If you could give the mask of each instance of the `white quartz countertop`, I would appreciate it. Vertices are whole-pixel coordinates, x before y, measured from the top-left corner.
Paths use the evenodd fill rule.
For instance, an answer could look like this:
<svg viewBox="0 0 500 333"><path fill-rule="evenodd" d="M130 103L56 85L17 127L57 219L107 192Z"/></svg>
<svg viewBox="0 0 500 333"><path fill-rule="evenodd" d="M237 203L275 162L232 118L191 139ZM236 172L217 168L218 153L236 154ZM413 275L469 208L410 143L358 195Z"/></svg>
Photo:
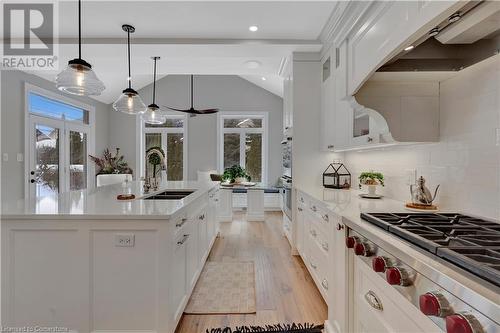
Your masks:
<svg viewBox="0 0 500 333"><path fill-rule="evenodd" d="M174 181L163 181L157 190L144 194L142 187L143 181L132 181L125 187L121 184L108 185L89 190L73 191L56 195L2 202L2 219L52 219L56 218L115 219L169 219L174 215L180 213L182 209L212 189L218 186L218 182ZM157 194L166 190L193 190L193 193L180 200L142 200L143 198ZM136 199L123 201L116 198L118 194L130 193L135 194Z"/></svg>

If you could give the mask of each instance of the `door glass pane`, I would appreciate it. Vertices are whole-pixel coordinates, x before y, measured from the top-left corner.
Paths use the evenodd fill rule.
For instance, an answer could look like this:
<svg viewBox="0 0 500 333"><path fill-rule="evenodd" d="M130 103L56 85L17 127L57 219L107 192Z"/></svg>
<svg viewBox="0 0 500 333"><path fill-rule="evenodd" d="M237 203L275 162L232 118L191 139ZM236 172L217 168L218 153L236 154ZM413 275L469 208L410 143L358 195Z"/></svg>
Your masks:
<svg viewBox="0 0 500 333"><path fill-rule="evenodd" d="M226 133L224 136L224 169L231 167L235 165L240 165L240 134Z"/></svg>
<svg viewBox="0 0 500 333"><path fill-rule="evenodd" d="M149 149L153 147L162 147L161 133L146 133L145 136L145 147L146 151ZM147 163L145 167L148 168L148 175L153 176L154 168L150 163Z"/></svg>
<svg viewBox="0 0 500 333"><path fill-rule="evenodd" d="M167 133L167 179L169 180L176 181L183 180L183 142L184 138L182 133Z"/></svg>
<svg viewBox="0 0 500 333"><path fill-rule="evenodd" d="M47 98L33 93L29 93L29 109L30 113L36 114L48 117L59 119L63 119L71 121L89 124L89 112L80 108L75 107L71 105Z"/></svg>
<svg viewBox="0 0 500 333"><path fill-rule="evenodd" d="M256 182L260 182L262 179L262 134L246 134L245 143L245 161L246 165L245 168L247 172L250 176L252 181Z"/></svg>
<svg viewBox="0 0 500 333"><path fill-rule="evenodd" d="M224 127L227 128L262 128L262 118L228 118L224 119Z"/></svg>
<svg viewBox="0 0 500 333"><path fill-rule="evenodd" d="M59 129L48 126L37 124L35 127L35 159L36 163L35 168L36 173L35 180L35 192L36 196L41 196L59 193L59 154L60 144L59 135L60 137Z"/></svg>
<svg viewBox="0 0 500 333"><path fill-rule="evenodd" d="M78 190L85 189L87 185L87 134L85 133L74 131L70 131L69 144L70 164L69 168L70 172L70 190Z"/></svg>
<svg viewBox="0 0 500 333"><path fill-rule="evenodd" d="M148 128L182 128L184 125L184 118L167 118L166 122L162 124L151 124L145 123L145 127Z"/></svg>

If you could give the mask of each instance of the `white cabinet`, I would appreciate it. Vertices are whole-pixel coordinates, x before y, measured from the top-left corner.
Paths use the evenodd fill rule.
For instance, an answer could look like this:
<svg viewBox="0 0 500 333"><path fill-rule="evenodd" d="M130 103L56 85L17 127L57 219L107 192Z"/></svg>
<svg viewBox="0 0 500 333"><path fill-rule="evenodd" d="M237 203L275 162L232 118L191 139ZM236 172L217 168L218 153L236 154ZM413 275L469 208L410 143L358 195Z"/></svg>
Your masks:
<svg viewBox="0 0 500 333"><path fill-rule="evenodd" d="M197 279L197 272L199 268L198 253L199 251L198 246L199 248L198 240L199 228L196 221L191 221L187 227L186 232L187 238L184 245L186 249L186 289L189 294L194 287Z"/></svg>
<svg viewBox="0 0 500 333"><path fill-rule="evenodd" d="M171 286L170 301L173 317L171 322L175 323L178 321L183 312L187 296L187 254L186 247L189 235L181 232L175 240L172 256L172 262L171 279L172 277Z"/></svg>
<svg viewBox="0 0 500 333"><path fill-rule="evenodd" d="M214 240L217 235L218 231L218 218L217 214L219 203L219 190L217 189L209 192L209 200L207 212L207 232L208 238L210 245Z"/></svg>
<svg viewBox="0 0 500 333"><path fill-rule="evenodd" d="M297 231L296 236L296 248L299 254L299 255L304 256L304 242L305 244L304 237L304 207L302 204L298 203L297 205L296 222Z"/></svg>
<svg viewBox="0 0 500 333"><path fill-rule="evenodd" d="M323 56L322 63L322 73L321 96L321 122L320 126L321 136L320 147L322 151L330 151L334 149L335 143L335 132L333 127L335 123L336 106L335 103L335 61L336 63L335 53L332 54L331 49Z"/></svg>
<svg viewBox="0 0 500 333"><path fill-rule="evenodd" d="M202 209L198 214L195 221L198 225L198 244L199 248L198 253L198 261L201 268L205 261L208 254L208 235L207 220L207 216L206 209Z"/></svg>
<svg viewBox="0 0 500 333"><path fill-rule="evenodd" d="M432 322L428 317L424 315L381 277L375 273L371 268L358 257L353 257L353 286L352 305L353 315L352 332L376 332L380 333L401 332L442 332L439 327Z"/></svg>

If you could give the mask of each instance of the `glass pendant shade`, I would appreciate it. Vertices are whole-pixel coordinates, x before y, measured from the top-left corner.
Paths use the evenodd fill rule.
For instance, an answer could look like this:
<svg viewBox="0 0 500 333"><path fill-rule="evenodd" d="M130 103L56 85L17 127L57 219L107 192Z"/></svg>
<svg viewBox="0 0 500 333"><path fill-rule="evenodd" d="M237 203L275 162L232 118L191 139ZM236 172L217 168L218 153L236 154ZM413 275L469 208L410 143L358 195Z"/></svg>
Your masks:
<svg viewBox="0 0 500 333"><path fill-rule="evenodd" d="M146 109L146 106L137 92L130 88L126 88L119 97L113 104L113 108L117 111L132 115L145 113Z"/></svg>
<svg viewBox="0 0 500 333"><path fill-rule="evenodd" d="M147 108L146 112L141 115L141 118L145 123L158 125L166 122L166 116L160 109L156 104L150 104Z"/></svg>
<svg viewBox="0 0 500 333"><path fill-rule="evenodd" d="M92 69L90 65L83 60L79 59L74 59L69 61L68 66L60 73L56 76L56 87L60 90L70 94L82 96L100 95L105 88L103 82L99 80L95 73Z"/></svg>

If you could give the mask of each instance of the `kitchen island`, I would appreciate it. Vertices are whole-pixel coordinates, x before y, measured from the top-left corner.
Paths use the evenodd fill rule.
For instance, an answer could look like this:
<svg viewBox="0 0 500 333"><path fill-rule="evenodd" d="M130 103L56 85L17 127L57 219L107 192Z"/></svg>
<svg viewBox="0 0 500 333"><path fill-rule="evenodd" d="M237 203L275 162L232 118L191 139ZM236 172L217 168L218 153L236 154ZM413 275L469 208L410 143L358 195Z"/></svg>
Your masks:
<svg viewBox="0 0 500 333"><path fill-rule="evenodd" d="M181 316L217 235L216 209L218 193L218 183L206 182L162 182L157 190L144 193L141 182L131 182L125 187L120 184L106 186L91 190L75 191L53 196L3 203L2 215L2 325L11 327L40 326L61 327L80 332L111 331L173 332ZM184 198L167 199L157 195L165 191L180 193ZM137 199L125 201L117 200L117 194L134 193Z"/></svg>

